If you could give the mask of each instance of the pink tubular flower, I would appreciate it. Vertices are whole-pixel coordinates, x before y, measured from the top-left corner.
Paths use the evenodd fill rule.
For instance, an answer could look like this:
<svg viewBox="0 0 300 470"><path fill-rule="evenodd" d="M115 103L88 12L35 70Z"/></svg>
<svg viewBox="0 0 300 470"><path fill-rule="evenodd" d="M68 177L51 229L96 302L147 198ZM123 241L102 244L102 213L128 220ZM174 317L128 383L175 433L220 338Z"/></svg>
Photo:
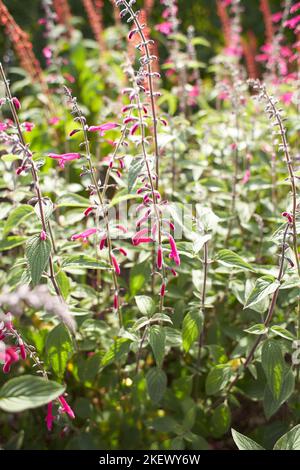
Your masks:
<svg viewBox="0 0 300 470"><path fill-rule="evenodd" d="M160 296L163 297L165 296L166 286L165 282L163 282L160 289Z"/></svg>
<svg viewBox="0 0 300 470"><path fill-rule="evenodd" d="M119 301L118 292L115 292L114 295L114 299L113 303L115 311L116 310L118 310L119 306Z"/></svg>
<svg viewBox="0 0 300 470"><path fill-rule="evenodd" d="M99 245L99 249L102 250L105 246L107 238L107 235L105 235L101 240Z"/></svg>
<svg viewBox="0 0 300 470"><path fill-rule="evenodd" d="M149 237L142 237L136 240L132 240L134 246L137 246L143 243L149 243L153 242L153 239Z"/></svg>
<svg viewBox="0 0 300 470"><path fill-rule="evenodd" d="M40 234L40 238L43 242L44 241L47 239L47 234L43 229Z"/></svg>
<svg viewBox="0 0 300 470"><path fill-rule="evenodd" d="M26 349L23 341L20 337L19 339L19 343L20 353L22 359L25 360L27 356Z"/></svg>
<svg viewBox="0 0 300 470"><path fill-rule="evenodd" d="M124 256L127 256L128 254L126 250L124 248L120 247L119 249L118 247L119 252Z"/></svg>
<svg viewBox="0 0 300 470"><path fill-rule="evenodd" d="M242 180L242 184L247 184L250 179L251 174L250 169L247 169L244 176Z"/></svg>
<svg viewBox="0 0 300 470"><path fill-rule="evenodd" d="M167 35L171 34L173 30L173 26L171 22L167 21L159 24L155 26L155 29L165 35Z"/></svg>
<svg viewBox="0 0 300 470"><path fill-rule="evenodd" d="M134 135L138 129L139 127L139 123L135 123L137 124L134 124L130 130L130 135Z"/></svg>
<svg viewBox="0 0 300 470"><path fill-rule="evenodd" d="M163 260L163 256L162 247L160 246L158 247L157 256L157 267L160 271L162 268Z"/></svg>
<svg viewBox="0 0 300 470"><path fill-rule="evenodd" d="M136 245L138 241L146 235L148 235L148 228L144 228L139 231L132 237L132 241L133 245Z"/></svg>
<svg viewBox="0 0 300 470"><path fill-rule="evenodd" d="M300 21L300 15L299 15L295 16L295 17L288 20L284 23L284 26L289 28L292 29L296 28L296 27Z"/></svg>
<svg viewBox="0 0 300 470"><path fill-rule="evenodd" d="M300 9L300 2L298 2L292 6L290 10L291 13L294 13Z"/></svg>
<svg viewBox="0 0 300 470"><path fill-rule="evenodd" d="M52 117L49 120L49 124L51 125L55 125L59 123L60 122L60 118L56 116Z"/></svg>
<svg viewBox="0 0 300 470"><path fill-rule="evenodd" d="M51 401L47 406L47 413L45 421L46 421L46 425L49 432L50 431L52 430L53 422L55 419L55 418L52 413L52 411L53 405Z"/></svg>
<svg viewBox="0 0 300 470"><path fill-rule="evenodd" d="M119 124L113 122L109 122L101 125L95 126L91 126L87 129L91 132L99 132L102 137L105 133L106 132L112 129L119 127Z"/></svg>
<svg viewBox="0 0 300 470"><path fill-rule="evenodd" d="M16 350L16 347L12 346L5 351L5 362L3 368L3 372L5 373L9 373L10 371L11 365L19 360L19 358L18 354Z"/></svg>
<svg viewBox="0 0 300 470"><path fill-rule="evenodd" d="M119 263L118 262L114 254L112 253L111 252L112 263L116 274L119 275L120 275L121 272Z"/></svg>
<svg viewBox="0 0 300 470"><path fill-rule="evenodd" d="M280 97L281 101L285 104L288 105L292 102L294 94L293 92L289 92L282 94Z"/></svg>
<svg viewBox="0 0 300 470"><path fill-rule="evenodd" d="M62 408L62 412L67 414L71 419L74 419L75 417L75 415L73 411L67 402L62 395L58 399L60 403Z"/></svg>
<svg viewBox="0 0 300 470"><path fill-rule="evenodd" d="M71 153L59 154L51 153L47 156L53 159L57 159L59 162L59 166L62 168L64 168L66 162L67 162L79 159L81 158L81 155L78 153Z"/></svg>
<svg viewBox="0 0 300 470"><path fill-rule="evenodd" d="M116 228L124 233L127 233L128 231L126 227L120 224L116 225Z"/></svg>
<svg viewBox="0 0 300 470"><path fill-rule="evenodd" d="M88 207L84 212L85 217L86 217L93 211L94 207L92 206L90 207Z"/></svg>
<svg viewBox="0 0 300 470"><path fill-rule="evenodd" d="M42 51L43 55L46 59L50 59L52 56L52 51L50 47L44 47Z"/></svg>
<svg viewBox="0 0 300 470"><path fill-rule="evenodd" d="M95 228L91 228L86 230L85 231L78 234L73 235L71 238L72 241L79 239L83 239L81 240L86 241L88 237L96 233L97 231L97 229Z"/></svg>
<svg viewBox="0 0 300 470"><path fill-rule="evenodd" d="M21 104L19 100L15 97L14 98L13 96L12 101L16 109L19 110L21 108Z"/></svg>
<svg viewBox="0 0 300 470"><path fill-rule="evenodd" d="M27 122L24 122L24 127L26 132L31 132L34 127L35 127L34 123L29 122L25 121Z"/></svg>
<svg viewBox="0 0 300 470"><path fill-rule="evenodd" d="M180 257L177 248L174 238L170 235L168 236L171 249L171 252L169 256L171 260L172 258L178 267L180 264Z"/></svg>
<svg viewBox="0 0 300 470"><path fill-rule="evenodd" d="M288 212L283 212L282 215L283 217L287 218L288 222L291 224L293 224L293 215Z"/></svg>
<svg viewBox="0 0 300 470"><path fill-rule="evenodd" d="M278 12L271 15L273 16L271 17L273 22L275 23L279 23L277 22L281 21L283 14L282 12Z"/></svg>
<svg viewBox="0 0 300 470"><path fill-rule="evenodd" d="M0 122L0 131L5 131L7 128L8 127L6 123Z"/></svg>

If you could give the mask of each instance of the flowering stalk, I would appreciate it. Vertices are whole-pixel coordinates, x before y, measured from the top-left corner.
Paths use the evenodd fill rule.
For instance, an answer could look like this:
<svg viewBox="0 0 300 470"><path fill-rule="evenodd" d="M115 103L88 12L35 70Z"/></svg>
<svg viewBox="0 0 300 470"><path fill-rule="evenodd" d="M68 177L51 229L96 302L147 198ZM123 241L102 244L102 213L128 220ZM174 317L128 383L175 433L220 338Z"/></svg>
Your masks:
<svg viewBox="0 0 300 470"><path fill-rule="evenodd" d="M88 173L90 176L92 182L93 188L96 192L99 202L104 221L105 228L105 232L100 243L100 249L104 248L104 245L107 244L109 261L112 271L112 277L114 289L114 303L113 301L114 310L118 313L120 328L123 323L120 304L118 300L119 296L119 289L117 277L120 273L120 268L113 251L107 208L105 202L99 183L96 178L96 170L92 162L92 157L90 149L90 145L88 135L88 130L95 131L95 128L89 128L86 123L86 120L81 110L78 105L75 97L73 97L70 91L67 87L64 87L66 95L73 107L72 112L76 117L75 119L80 123L84 138L84 143L86 154L85 156L88 164ZM79 236L81 238L85 238L91 234L96 233L97 229L90 229ZM115 127L113 122L111 128ZM101 131L100 126L98 126L99 130ZM108 130L108 128L102 130ZM106 193L106 188L104 193Z"/></svg>
<svg viewBox="0 0 300 470"><path fill-rule="evenodd" d="M103 33L103 21L101 9L101 5L100 7L99 3L96 9L96 4L93 3L93 0L82 0L82 2L86 11L89 21L92 30L101 50L103 50L105 45L104 46Z"/></svg>
<svg viewBox="0 0 300 470"><path fill-rule="evenodd" d="M23 154L23 161L21 166L17 171L18 174L25 170L27 165L30 168L34 183L34 187L36 194L42 226L42 232L47 238L48 228L44 212L43 197L40 187L38 172L36 165L32 158L32 154L24 139L22 131L17 112L19 105L16 98L12 97L8 81L7 81L1 62L0 64L0 75L5 87L6 98L10 108L13 119L17 132L19 146ZM49 277L55 291L59 298L63 300L61 292L56 280L52 255L50 252L49 259L49 267L50 273Z"/></svg>

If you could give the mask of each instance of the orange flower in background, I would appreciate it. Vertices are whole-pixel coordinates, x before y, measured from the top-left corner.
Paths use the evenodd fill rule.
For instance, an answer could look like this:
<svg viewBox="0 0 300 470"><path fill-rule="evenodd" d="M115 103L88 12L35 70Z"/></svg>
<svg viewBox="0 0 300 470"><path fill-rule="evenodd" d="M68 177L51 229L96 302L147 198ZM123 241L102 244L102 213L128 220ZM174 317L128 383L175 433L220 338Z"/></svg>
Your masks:
<svg viewBox="0 0 300 470"><path fill-rule="evenodd" d="M217 0L217 12L221 22L226 46L229 46L231 37L231 32L230 21L227 10L227 7L223 0Z"/></svg>
<svg viewBox="0 0 300 470"><path fill-rule="evenodd" d="M45 82L42 75L42 70L40 64L33 51L33 47L28 35L25 31L21 29L12 16L9 12L7 8L1 0L0 1L0 23L5 29L7 35L11 41L13 45L15 52L19 59L22 67L30 76L34 80L32 81L38 82L45 86Z"/></svg>
<svg viewBox="0 0 300 470"><path fill-rule="evenodd" d="M265 26L266 32L266 42L270 44L271 44L273 39L274 33L274 29L273 24L272 15L270 7L269 2L268 0L260 0L260 9L263 15L264 19Z"/></svg>
<svg viewBox="0 0 300 470"><path fill-rule="evenodd" d="M104 1L100 0L93 2L93 0L82 0L85 9L89 20L90 25L96 39L99 45L102 50L104 47L103 32L103 21L102 12L103 2Z"/></svg>
<svg viewBox="0 0 300 470"><path fill-rule="evenodd" d="M59 23L65 25L69 33L72 31L71 22L72 14L67 0L53 0L53 5L55 12L57 16L57 19Z"/></svg>

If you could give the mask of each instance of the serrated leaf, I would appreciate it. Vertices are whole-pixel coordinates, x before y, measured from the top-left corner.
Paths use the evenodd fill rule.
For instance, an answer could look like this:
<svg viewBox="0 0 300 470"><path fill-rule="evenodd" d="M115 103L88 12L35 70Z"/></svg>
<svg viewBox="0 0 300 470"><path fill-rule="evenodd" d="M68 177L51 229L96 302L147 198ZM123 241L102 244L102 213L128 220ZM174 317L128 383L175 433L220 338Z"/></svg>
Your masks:
<svg viewBox="0 0 300 470"><path fill-rule="evenodd" d="M264 342L262 347L261 356L262 367L263 367L270 390L274 398L278 400L281 394L283 386L285 373L285 364L280 346L276 341L272 340L268 340Z"/></svg>
<svg viewBox="0 0 300 470"><path fill-rule="evenodd" d="M277 335L282 337L291 341L293 341L297 339L291 332L282 327L275 325L270 327L270 331L271 331Z"/></svg>
<svg viewBox="0 0 300 470"><path fill-rule="evenodd" d="M33 285L37 285L40 279L48 264L51 250L51 243L49 239L43 240L40 237L40 235L35 235L28 240L26 244L26 248L25 253L29 268L31 278Z"/></svg>
<svg viewBox="0 0 300 470"><path fill-rule="evenodd" d="M270 419L278 410L289 398L293 392L295 387L295 378L293 373L291 369L286 373L284 379L283 384L280 395L276 400L270 390L269 386L267 384L265 391L263 404L264 408L264 412L267 419Z"/></svg>
<svg viewBox="0 0 300 470"><path fill-rule="evenodd" d="M212 417L212 421L213 433L215 437L220 437L227 432L230 426L231 420L231 414L229 406L227 404L223 403L214 409Z"/></svg>
<svg viewBox="0 0 300 470"><path fill-rule="evenodd" d="M138 308L141 314L142 313L144 315L151 315L155 310L155 304L152 298L144 295L139 295L141 296L135 296L135 300Z"/></svg>
<svg viewBox="0 0 300 470"><path fill-rule="evenodd" d="M0 241L0 251L6 251L12 249L25 243L28 239L28 237L18 236L10 236Z"/></svg>
<svg viewBox="0 0 300 470"><path fill-rule="evenodd" d="M194 341L198 338L202 328L203 321L203 317L201 313L195 311L191 311L186 314L183 321L182 330L182 338L184 351L187 352L189 351Z"/></svg>
<svg viewBox="0 0 300 470"><path fill-rule="evenodd" d="M131 342L129 339L125 338L117 338L110 348L104 355L101 362L101 367L105 367L110 364L117 361L127 354L128 353Z"/></svg>
<svg viewBox="0 0 300 470"><path fill-rule="evenodd" d="M151 368L146 375L146 379L148 392L150 397L152 401L156 403L160 402L163 397L166 390L167 384L167 378L165 373L162 369L158 368Z"/></svg>
<svg viewBox="0 0 300 470"><path fill-rule="evenodd" d="M106 269L110 267L108 263L106 261L91 257L87 255L81 254L79 255L73 255L65 257L62 262L62 268L75 267L77 267L85 269Z"/></svg>
<svg viewBox="0 0 300 470"><path fill-rule="evenodd" d="M300 425L297 425L279 439L278 440L275 444L273 450L300 450Z"/></svg>
<svg viewBox="0 0 300 470"><path fill-rule="evenodd" d="M211 369L206 379L206 385L205 383L206 391L207 395L214 395L218 393L225 388L229 381L232 375L232 370L230 366L225 364L215 366L213 369Z"/></svg>
<svg viewBox="0 0 300 470"><path fill-rule="evenodd" d="M233 429L232 430L232 435L233 439L239 450L265 450L263 447L258 444L253 440L242 434Z"/></svg>
<svg viewBox="0 0 300 470"><path fill-rule="evenodd" d="M276 291L280 285L280 281L276 280L271 276L264 276L258 279L257 279L253 289L250 293L248 297L244 306L244 309L249 308L256 304L260 302L265 298Z"/></svg>
<svg viewBox="0 0 300 470"><path fill-rule="evenodd" d="M44 217L45 222L47 222L51 216L54 209L54 207L52 201L48 198L44 198L42 201L42 209ZM40 220L42 220L39 203L37 203L34 209L37 216Z"/></svg>
<svg viewBox="0 0 300 470"><path fill-rule="evenodd" d="M134 158L131 163L129 168L128 175L128 191L130 194L135 185L137 179L144 167L144 160L139 158Z"/></svg>
<svg viewBox="0 0 300 470"><path fill-rule="evenodd" d="M263 324L255 324L249 328L244 330L245 332L256 335L260 335L265 334L268 330L268 328Z"/></svg>
<svg viewBox="0 0 300 470"><path fill-rule="evenodd" d="M23 205L19 206L11 211L7 220L4 226L3 235L4 236L6 236L12 229L16 227L23 221L31 214L33 213L33 207L29 205Z"/></svg>
<svg viewBox="0 0 300 470"><path fill-rule="evenodd" d="M62 323L53 328L47 336L46 341L45 348L47 357L47 361L51 366L54 372L59 378L63 377L67 364L74 350L72 340L69 332L67 328Z"/></svg>
<svg viewBox="0 0 300 470"><path fill-rule="evenodd" d="M226 249L222 249L224 250L219 251L217 256L216 259L219 263L229 267L233 266L244 270L255 271L254 267L250 264L247 262L243 260L243 258L238 255L230 250Z"/></svg>
<svg viewBox="0 0 300 470"><path fill-rule="evenodd" d="M161 367L164 358L165 352L166 336L163 327L159 326L160 325L155 325L150 328L149 340L156 362L157 366Z"/></svg>
<svg viewBox="0 0 300 470"><path fill-rule="evenodd" d="M22 375L24 376L14 378L10 380L8 380L0 390L0 409L7 412L19 412L44 405L54 400L64 393L65 387L62 385L50 380L35 376L29 375Z"/></svg>

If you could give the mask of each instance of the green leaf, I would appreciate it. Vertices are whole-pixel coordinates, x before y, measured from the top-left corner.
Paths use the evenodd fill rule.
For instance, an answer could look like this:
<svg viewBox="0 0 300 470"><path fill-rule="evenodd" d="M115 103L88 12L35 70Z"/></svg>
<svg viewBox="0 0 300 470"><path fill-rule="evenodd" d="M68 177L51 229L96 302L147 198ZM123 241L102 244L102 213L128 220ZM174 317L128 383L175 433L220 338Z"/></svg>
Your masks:
<svg viewBox="0 0 300 470"><path fill-rule="evenodd" d="M51 250L51 243L49 239L43 240L40 237L40 235L35 235L28 240L26 244L26 248L25 252L29 267L31 278L33 285L37 285L39 281L48 264L50 254Z"/></svg>
<svg viewBox="0 0 300 470"><path fill-rule="evenodd" d="M21 245L27 241L28 237L16 236L12 236L5 238L6 239L0 241L0 251L6 251Z"/></svg>
<svg viewBox="0 0 300 470"><path fill-rule="evenodd" d="M44 198L42 201L42 209L44 217L44 220L47 222L51 216L54 209L54 207L52 201L48 198ZM39 203L37 203L34 209L36 214L41 221L42 219L40 212L40 208Z"/></svg>
<svg viewBox="0 0 300 470"><path fill-rule="evenodd" d="M108 263L106 261L91 257L87 255L81 254L77 255L72 255L64 258L62 262L62 268L77 267L85 269L106 269L110 267Z"/></svg>
<svg viewBox="0 0 300 470"><path fill-rule="evenodd" d="M138 177L142 171L144 166L144 160L139 158L134 158L131 162L128 173L128 191L130 194L135 185L136 181Z"/></svg>
<svg viewBox="0 0 300 470"><path fill-rule="evenodd" d="M22 157L19 155L15 155L11 153L7 154L1 156L1 160L3 160L3 161L8 163L13 162L18 160L22 160Z"/></svg>
<svg viewBox="0 0 300 470"><path fill-rule="evenodd" d="M257 279L253 289L250 293L248 297L244 306L244 309L249 308L256 304L260 302L265 298L276 291L280 285L280 281L276 280L271 276L264 276L258 279Z"/></svg>
<svg viewBox="0 0 300 470"><path fill-rule="evenodd" d="M296 337L289 331L282 327L275 325L270 327L270 330L277 335L289 340L293 341L296 340Z"/></svg>
<svg viewBox="0 0 300 470"><path fill-rule="evenodd" d="M125 338L117 338L110 348L104 355L101 362L101 367L105 367L110 364L117 361L127 354L128 353L131 342L129 339Z"/></svg>
<svg viewBox="0 0 300 470"><path fill-rule="evenodd" d="M285 371L285 364L280 346L276 341L272 340L268 340L263 343L261 355L262 366L264 370L270 390L272 394L275 399L279 399L281 394L284 381Z"/></svg>
<svg viewBox="0 0 300 470"><path fill-rule="evenodd" d="M232 375L232 371L230 366L225 364L221 364L214 367L209 373L206 379L206 392L208 395L212 395L216 394L226 387Z"/></svg>
<svg viewBox="0 0 300 470"><path fill-rule="evenodd" d="M66 299L70 291L70 281L67 275L64 271L60 270L56 275L56 280L57 282L64 299Z"/></svg>
<svg viewBox="0 0 300 470"><path fill-rule="evenodd" d="M242 434L233 429L232 430L232 435L233 439L239 450L266 450L258 444L253 440Z"/></svg>
<svg viewBox="0 0 300 470"><path fill-rule="evenodd" d="M284 378L283 384L280 395L276 400L273 395L268 385L266 386L265 391L263 404L264 408L264 412L267 419L270 419L278 410L289 398L292 394L294 390L295 386L295 378L292 369L289 369Z"/></svg>
<svg viewBox="0 0 300 470"><path fill-rule="evenodd" d="M214 409L212 417L212 422L213 432L214 436L218 438L225 434L228 430L230 426L231 420L231 414L229 406L227 404L223 403L218 406L218 407Z"/></svg>
<svg viewBox="0 0 300 470"><path fill-rule="evenodd" d="M152 298L147 296L142 295L140 296L135 296L135 300L138 308L141 314L142 313L144 315L151 315L155 310L155 304Z"/></svg>
<svg viewBox="0 0 300 470"><path fill-rule="evenodd" d="M166 338L165 331L162 326L157 325L150 327L150 331L149 340L157 365L157 366L161 367L164 358L165 352L165 348Z"/></svg>
<svg viewBox="0 0 300 470"><path fill-rule="evenodd" d="M274 447L273 450L300 450L300 425L297 425L284 435L276 442Z"/></svg>
<svg viewBox="0 0 300 470"><path fill-rule="evenodd" d="M244 330L245 332L256 335L260 335L265 334L268 330L268 328L263 324L255 324L249 328Z"/></svg>
<svg viewBox="0 0 300 470"><path fill-rule="evenodd" d="M60 324L53 328L50 332L47 337L45 347L47 357L47 361L51 366L54 372L59 378L63 377L67 364L74 350L72 340L70 334L68 330L64 324Z"/></svg>
<svg viewBox="0 0 300 470"><path fill-rule="evenodd" d="M198 338L202 328L203 321L203 317L201 313L195 311L191 311L186 314L183 321L182 332L182 337L184 352L188 352L194 341Z"/></svg>
<svg viewBox="0 0 300 470"><path fill-rule="evenodd" d="M3 235L4 236L6 236L12 229L16 227L30 215L34 211L32 206L23 204L25 205L21 205L10 212L9 216L4 226Z"/></svg>
<svg viewBox="0 0 300 470"><path fill-rule="evenodd" d="M57 202L57 206L60 207L79 207L86 208L90 206L90 201L87 199L77 194L65 194L58 198Z"/></svg>
<svg viewBox="0 0 300 470"><path fill-rule="evenodd" d="M221 264L230 267L236 267L244 270L255 271L254 267L252 265L245 261L238 255L230 250L226 249L222 249L224 250L219 251L217 256L216 259Z"/></svg>
<svg viewBox="0 0 300 470"><path fill-rule="evenodd" d="M146 379L148 392L150 397L152 401L156 403L160 402L163 397L166 390L167 384L167 378L165 373L162 369L158 368L151 368L146 375Z"/></svg>
<svg viewBox="0 0 300 470"><path fill-rule="evenodd" d="M0 390L0 409L7 412L18 412L48 404L48 403L57 398L64 393L65 387L53 381L39 377L30 375L25 375L8 380Z"/></svg>

